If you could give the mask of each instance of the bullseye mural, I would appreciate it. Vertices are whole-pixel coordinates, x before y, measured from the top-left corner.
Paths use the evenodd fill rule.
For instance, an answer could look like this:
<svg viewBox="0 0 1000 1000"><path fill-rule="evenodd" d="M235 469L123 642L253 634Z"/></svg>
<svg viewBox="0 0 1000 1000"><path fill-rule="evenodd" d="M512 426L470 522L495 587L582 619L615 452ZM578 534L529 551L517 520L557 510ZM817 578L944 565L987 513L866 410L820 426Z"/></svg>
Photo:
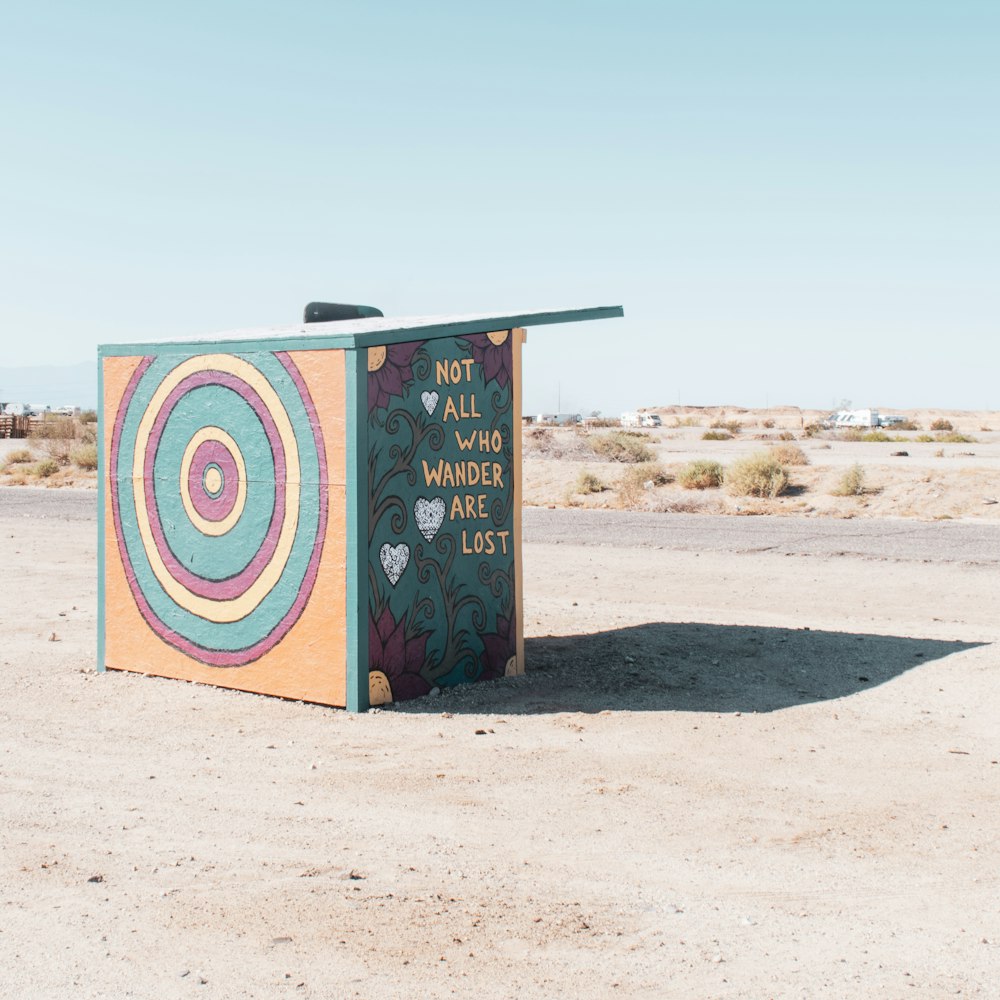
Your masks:
<svg viewBox="0 0 1000 1000"><path fill-rule="evenodd" d="M322 431L309 389L290 354L261 352L250 355L212 354L142 358L129 379L114 422L110 450L110 493L116 539L128 585L143 619L156 636L193 659L215 668L247 665L275 648L295 625L310 598L323 554L328 515L328 470Z"/></svg>

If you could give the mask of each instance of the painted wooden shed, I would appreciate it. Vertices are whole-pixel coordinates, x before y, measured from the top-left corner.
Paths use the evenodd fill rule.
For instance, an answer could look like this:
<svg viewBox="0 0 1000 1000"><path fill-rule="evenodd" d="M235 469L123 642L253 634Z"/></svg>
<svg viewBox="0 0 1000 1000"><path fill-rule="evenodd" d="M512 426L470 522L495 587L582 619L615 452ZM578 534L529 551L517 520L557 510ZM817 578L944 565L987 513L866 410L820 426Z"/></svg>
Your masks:
<svg viewBox="0 0 1000 1000"><path fill-rule="evenodd" d="M621 306L548 312L394 319L379 316L225 334L210 339L100 346L99 669L131 670L360 710L370 705L417 697L437 687L519 673L524 669L520 545L520 366L524 327L622 316Z"/></svg>

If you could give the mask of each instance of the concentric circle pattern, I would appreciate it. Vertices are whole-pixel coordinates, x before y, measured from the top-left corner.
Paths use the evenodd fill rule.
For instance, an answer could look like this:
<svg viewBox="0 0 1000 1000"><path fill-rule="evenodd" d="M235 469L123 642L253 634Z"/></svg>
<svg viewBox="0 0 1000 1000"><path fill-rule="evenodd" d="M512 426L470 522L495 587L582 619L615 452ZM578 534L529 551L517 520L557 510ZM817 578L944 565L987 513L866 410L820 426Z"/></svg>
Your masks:
<svg viewBox="0 0 1000 1000"><path fill-rule="evenodd" d="M146 622L161 639L202 663L222 667L242 666L259 658L279 643L304 610L317 576L327 525L328 488L324 442L310 393L292 359L285 353L144 358L129 381L114 426L111 450L111 498L118 544L130 589Z"/></svg>

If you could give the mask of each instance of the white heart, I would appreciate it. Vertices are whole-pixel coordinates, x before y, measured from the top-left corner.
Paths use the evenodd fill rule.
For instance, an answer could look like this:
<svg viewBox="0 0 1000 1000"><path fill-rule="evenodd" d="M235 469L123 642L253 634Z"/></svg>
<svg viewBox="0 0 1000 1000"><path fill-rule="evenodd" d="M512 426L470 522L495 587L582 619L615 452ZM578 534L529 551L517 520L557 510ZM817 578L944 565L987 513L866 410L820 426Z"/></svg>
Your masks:
<svg viewBox="0 0 1000 1000"><path fill-rule="evenodd" d="M396 585L408 563L410 554L409 546L403 542L395 546L385 543L380 548L380 560L385 573L392 586Z"/></svg>
<svg viewBox="0 0 1000 1000"><path fill-rule="evenodd" d="M435 410L439 400L439 393L436 391L425 391L421 393L421 401L427 413L432 416Z"/></svg>
<svg viewBox="0 0 1000 1000"><path fill-rule="evenodd" d="M432 541L443 523L446 511L446 505L444 499L439 496L430 500L423 498L417 498L414 507L414 515L418 529L428 542Z"/></svg>

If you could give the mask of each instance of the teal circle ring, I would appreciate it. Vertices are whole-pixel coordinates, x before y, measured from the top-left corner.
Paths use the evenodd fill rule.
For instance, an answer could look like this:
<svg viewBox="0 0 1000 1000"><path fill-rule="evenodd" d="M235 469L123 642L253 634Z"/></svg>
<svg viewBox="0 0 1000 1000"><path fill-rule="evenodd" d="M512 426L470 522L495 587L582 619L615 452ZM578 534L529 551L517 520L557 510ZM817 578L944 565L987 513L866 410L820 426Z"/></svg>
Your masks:
<svg viewBox="0 0 1000 1000"><path fill-rule="evenodd" d="M189 364L197 355L144 358L129 381L114 427L111 454L111 495L118 545L131 591L147 624L168 644L211 666L240 666L260 658L276 646L294 625L308 602L318 572L328 521L328 492L325 447L319 420L306 384L288 353L262 353L227 355L253 367L272 390L283 412L271 415L253 386L230 372ZM185 449L199 429L218 426L237 443L248 468L245 504L233 529L214 537L198 530L180 502L180 465ZM234 600L260 576L259 567L285 526L287 538L295 522L291 545L275 583L237 620L214 620L211 615L183 606L187 592L218 594L218 600ZM138 491L143 489L150 522L162 525L162 557L165 553L179 599L167 592L153 570L149 532L141 529L135 502ZM300 473L295 489L274 480L284 473L284 448L275 430L282 425L291 427ZM148 428L151 419L159 431L154 448L151 434L145 456L135 455L141 425ZM169 397L157 390L184 363L188 372ZM139 463L149 474L137 482L131 471ZM198 586L182 590L178 578ZM294 508L285 503L285 495L294 497ZM227 487L224 474L217 496ZM190 603L204 610L205 600Z"/></svg>

